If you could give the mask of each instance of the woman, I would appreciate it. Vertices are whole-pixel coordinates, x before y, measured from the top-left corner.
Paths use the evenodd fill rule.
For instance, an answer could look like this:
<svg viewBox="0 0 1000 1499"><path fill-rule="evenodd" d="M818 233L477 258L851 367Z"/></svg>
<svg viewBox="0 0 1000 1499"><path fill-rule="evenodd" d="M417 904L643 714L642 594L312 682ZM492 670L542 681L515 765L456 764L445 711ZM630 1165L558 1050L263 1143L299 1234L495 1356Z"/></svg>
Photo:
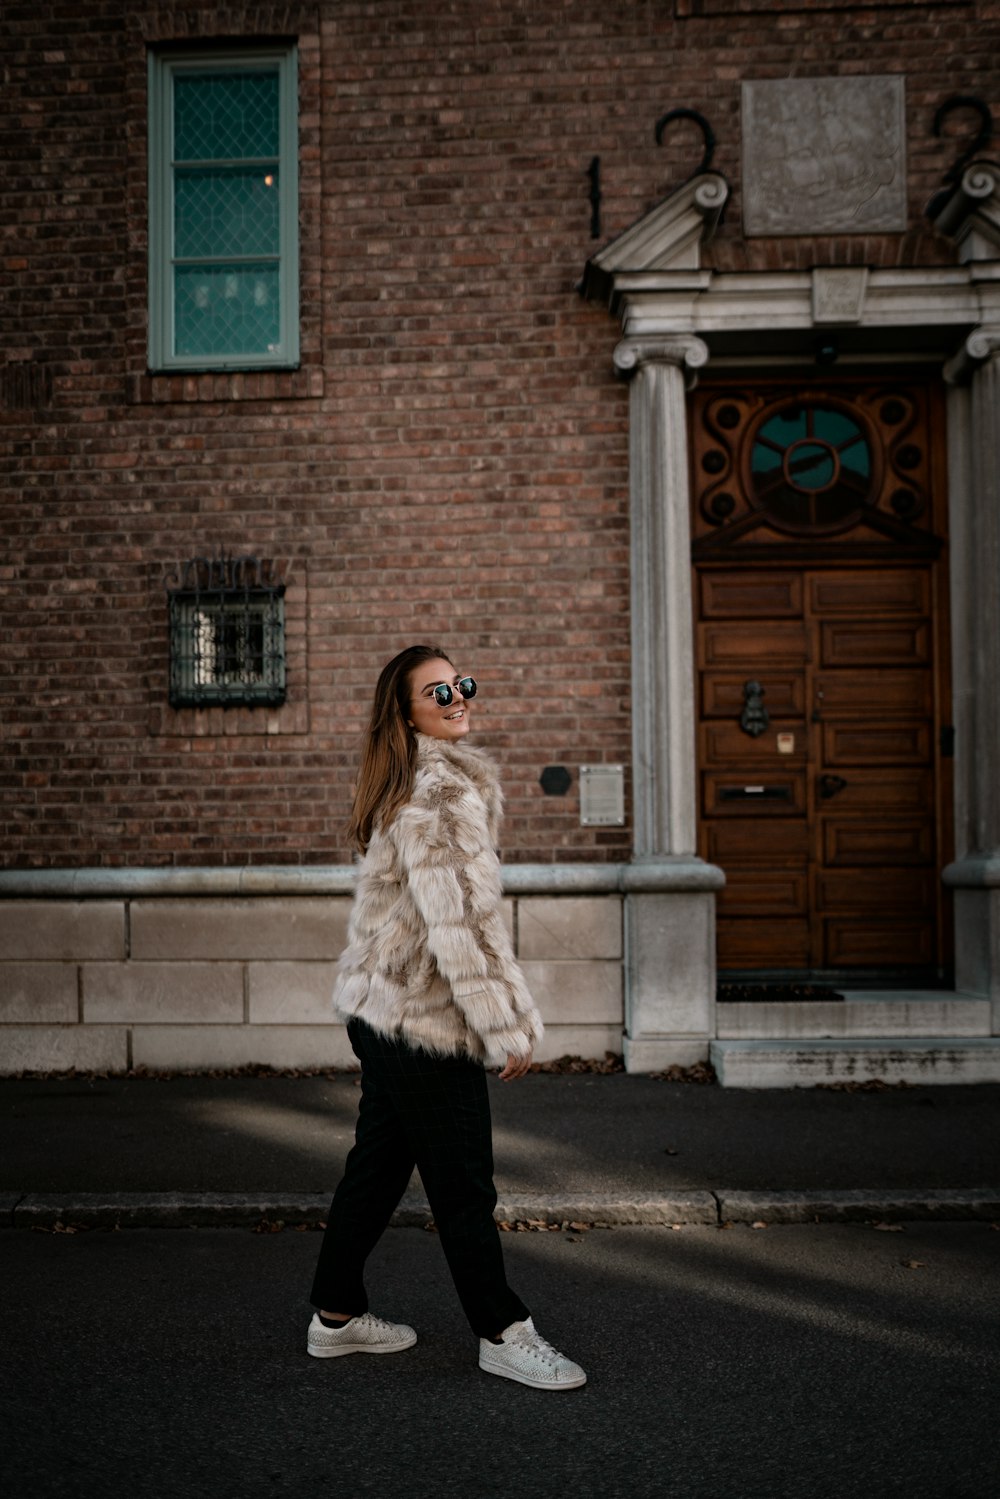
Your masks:
<svg viewBox="0 0 1000 1499"><path fill-rule="evenodd" d="M502 801L495 769L483 753L466 746L476 682L460 675L442 649L417 644L397 655L380 674L364 745L350 827L363 859L334 997L363 1072L356 1139L332 1205L310 1299L317 1309L308 1331L308 1352L317 1357L402 1351L417 1342L414 1330L370 1315L363 1277L365 1261L390 1219L417 1165L464 1312L480 1341L479 1368L539 1389L568 1389L585 1384L584 1371L541 1339L525 1306L507 1284L496 1223L490 1114L485 1069L496 1067L505 1083L525 1075L543 1026L514 957L502 914L497 839Z"/></svg>

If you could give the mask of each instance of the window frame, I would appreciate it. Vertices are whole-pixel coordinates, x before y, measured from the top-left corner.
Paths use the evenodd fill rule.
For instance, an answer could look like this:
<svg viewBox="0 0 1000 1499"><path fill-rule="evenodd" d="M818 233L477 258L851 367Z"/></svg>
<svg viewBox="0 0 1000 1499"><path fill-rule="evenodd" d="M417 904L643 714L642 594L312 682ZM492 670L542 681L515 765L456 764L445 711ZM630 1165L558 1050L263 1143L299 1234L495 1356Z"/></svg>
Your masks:
<svg viewBox="0 0 1000 1499"><path fill-rule="evenodd" d="M291 44L249 45L194 51L150 51L148 61L148 364L151 371L178 372L294 369L299 368L298 99L297 46ZM219 71L245 71L249 68L277 68L279 84L279 268L280 346L273 352L181 355L174 353L175 307L173 266L174 220L173 98L175 78Z"/></svg>
<svg viewBox="0 0 1000 1499"><path fill-rule="evenodd" d="M287 697L284 585L259 585L240 590L210 587L203 591L184 589L169 593L170 639L170 676L169 699L171 707L280 707ZM197 637L204 631L215 633L220 625L234 624L239 642L233 652L220 651L216 639L205 654ZM251 621L259 622L261 634L260 671L253 675L250 670L249 628Z"/></svg>

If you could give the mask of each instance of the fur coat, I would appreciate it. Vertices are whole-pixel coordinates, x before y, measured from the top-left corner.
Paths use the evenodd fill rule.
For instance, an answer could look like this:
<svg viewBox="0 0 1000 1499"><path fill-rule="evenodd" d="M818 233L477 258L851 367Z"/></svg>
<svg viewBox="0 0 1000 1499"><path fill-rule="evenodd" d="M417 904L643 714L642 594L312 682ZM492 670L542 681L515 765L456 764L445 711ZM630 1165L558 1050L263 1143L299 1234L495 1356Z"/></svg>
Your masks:
<svg viewBox="0 0 1000 1499"><path fill-rule="evenodd" d="M362 863L333 1000L344 1018L356 1016L384 1035L400 1035L411 1044L437 1054L468 1056L488 1066L503 1066L509 1054L525 1055L543 1034L541 1020L516 961L502 913L500 866L496 850L502 802L495 766L480 750L418 733L415 777L411 796L385 830L377 826Z"/></svg>

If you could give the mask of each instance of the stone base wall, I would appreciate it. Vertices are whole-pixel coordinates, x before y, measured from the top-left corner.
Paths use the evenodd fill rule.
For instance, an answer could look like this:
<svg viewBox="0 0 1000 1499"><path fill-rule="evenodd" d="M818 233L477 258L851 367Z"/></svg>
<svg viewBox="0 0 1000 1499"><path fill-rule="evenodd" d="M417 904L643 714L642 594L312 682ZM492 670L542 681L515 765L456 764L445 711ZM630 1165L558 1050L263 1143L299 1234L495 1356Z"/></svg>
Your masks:
<svg viewBox="0 0 1000 1499"><path fill-rule="evenodd" d="M346 1034L329 1004L336 959L344 944L351 896L344 895L218 895L15 898L0 901L0 1072L84 1070L122 1072L131 1068L207 1070L261 1064L277 1067L346 1066L354 1062ZM547 1026L537 1061L569 1054L597 1057L624 1049L622 896L604 894L509 897L505 904L516 951Z"/></svg>

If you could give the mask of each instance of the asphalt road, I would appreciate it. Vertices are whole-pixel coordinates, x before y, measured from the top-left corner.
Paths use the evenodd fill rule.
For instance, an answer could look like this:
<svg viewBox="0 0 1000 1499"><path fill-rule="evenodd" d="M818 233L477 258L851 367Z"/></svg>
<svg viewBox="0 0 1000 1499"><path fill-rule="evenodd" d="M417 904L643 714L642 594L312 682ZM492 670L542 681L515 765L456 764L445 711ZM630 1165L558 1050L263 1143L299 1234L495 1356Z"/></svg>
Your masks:
<svg viewBox="0 0 1000 1499"><path fill-rule="evenodd" d="M511 1086L491 1082L498 1189L503 1193L580 1194L715 1189L979 1188L1000 1186L1000 1085L913 1088L879 1093L842 1093L816 1089L738 1090L665 1083L642 1075L530 1076ZM168 1080L112 1078L0 1079L0 1191L264 1191L333 1192L353 1135L359 1094L352 1078L223 1078L179 1076Z"/></svg>
<svg viewBox="0 0 1000 1499"><path fill-rule="evenodd" d="M312 1231L263 1234L231 1230L0 1234L0 1270L7 1293L1 1342L4 1492L34 1499L81 1499L122 1493L130 1499L290 1495L434 1499L568 1495L589 1499L800 1499L990 1499L1000 1491L1000 1232L985 1223L922 1223L889 1232L865 1226L641 1228L506 1235L509 1277L531 1306L540 1329L588 1369L588 1387L564 1394L539 1393L481 1373L434 1235L415 1229L390 1229L370 1262L373 1310L414 1323L421 1341L397 1357L313 1361L304 1354L307 1292L319 1239Z"/></svg>

